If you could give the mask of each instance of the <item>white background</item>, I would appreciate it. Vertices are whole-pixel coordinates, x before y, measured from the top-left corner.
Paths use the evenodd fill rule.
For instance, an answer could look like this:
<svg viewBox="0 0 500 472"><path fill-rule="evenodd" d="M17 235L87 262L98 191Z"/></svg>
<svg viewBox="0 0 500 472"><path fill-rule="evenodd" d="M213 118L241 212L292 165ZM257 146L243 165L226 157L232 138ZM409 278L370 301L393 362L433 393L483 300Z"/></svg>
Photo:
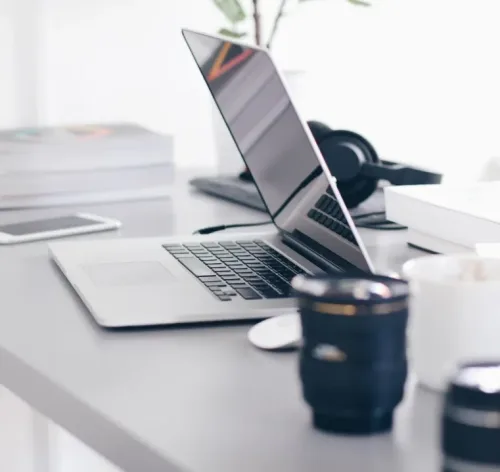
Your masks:
<svg viewBox="0 0 500 472"><path fill-rule="evenodd" d="M497 116L500 102L498 57L500 6L499 0L374 0L371 8L354 7L343 0L311 0L296 8L292 5L276 42L275 55L284 67L298 67L307 71L301 92L307 96L301 108L306 117L326 119L332 126L353 129L367 136L384 157L434 168L450 174L470 176L491 156L500 155L499 122ZM209 97L180 37L179 28L183 25L214 32L224 21L208 0L0 0L0 126L27 125L36 111L39 122L52 124L127 119L140 122L157 130L175 133L177 140L177 159L180 165L212 165L214 161L211 105ZM15 54L16 48L28 45L34 43L36 54L21 57ZM277 0L260 0L271 11L277 4ZM37 67L30 69L31 59L37 59ZM37 96L37 109L31 105Z"/></svg>

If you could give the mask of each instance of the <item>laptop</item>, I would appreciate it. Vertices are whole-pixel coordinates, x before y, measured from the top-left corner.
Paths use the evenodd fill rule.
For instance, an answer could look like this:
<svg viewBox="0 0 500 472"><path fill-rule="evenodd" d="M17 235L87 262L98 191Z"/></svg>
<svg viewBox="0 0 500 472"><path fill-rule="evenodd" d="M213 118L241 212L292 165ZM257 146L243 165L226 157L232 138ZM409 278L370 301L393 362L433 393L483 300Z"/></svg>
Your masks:
<svg viewBox="0 0 500 472"><path fill-rule="evenodd" d="M263 232L223 233L201 236L91 240L50 243L51 256L101 326L111 328L235 320L260 319L285 313L296 308L289 283L297 274L353 271L372 272L373 267L348 211L309 130L295 109L281 75L267 51L238 42L189 30L183 30L183 36L248 168L273 223L271 229Z"/></svg>

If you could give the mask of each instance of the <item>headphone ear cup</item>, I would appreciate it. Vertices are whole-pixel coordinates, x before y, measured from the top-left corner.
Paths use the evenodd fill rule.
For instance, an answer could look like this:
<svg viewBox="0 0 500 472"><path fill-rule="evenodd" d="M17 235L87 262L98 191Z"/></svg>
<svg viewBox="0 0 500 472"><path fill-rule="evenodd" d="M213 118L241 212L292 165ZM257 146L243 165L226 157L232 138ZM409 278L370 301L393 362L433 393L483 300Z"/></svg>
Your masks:
<svg viewBox="0 0 500 472"><path fill-rule="evenodd" d="M323 139L328 137L333 130L327 125L321 122L317 121L308 121L308 125L311 132L318 146L320 146L320 144Z"/></svg>
<svg viewBox="0 0 500 472"><path fill-rule="evenodd" d="M378 183L378 179L367 178L359 176L348 181L341 182L337 181L337 186L343 198L346 205L349 209L355 208L368 199L376 191Z"/></svg>
<svg viewBox="0 0 500 472"><path fill-rule="evenodd" d="M350 131L342 130L333 130L325 124L315 121L310 121L308 124L312 134L326 162L331 162L342 155L341 151L336 154L335 149L339 149L345 142L353 145L360 150L363 155L364 162L375 163L379 163L379 158L377 153L373 146L365 138L358 134ZM343 180L339 179L340 176L332 172L337 179L337 186L348 208L354 208L366 200L377 190L378 180L363 176L359 173L348 180ZM335 166L329 166L330 168L341 165L341 163L335 162Z"/></svg>
<svg viewBox="0 0 500 472"><path fill-rule="evenodd" d="M376 191L378 184L378 179L363 176L360 171L356 176L348 180L337 180L337 186L348 208L355 208L366 200ZM328 139L336 140L333 142L346 142L352 144L358 148L363 153L364 162L376 164L380 162L379 156L371 143L362 136L354 132L343 130L334 130L330 135ZM330 158L335 158L335 156L330 156Z"/></svg>

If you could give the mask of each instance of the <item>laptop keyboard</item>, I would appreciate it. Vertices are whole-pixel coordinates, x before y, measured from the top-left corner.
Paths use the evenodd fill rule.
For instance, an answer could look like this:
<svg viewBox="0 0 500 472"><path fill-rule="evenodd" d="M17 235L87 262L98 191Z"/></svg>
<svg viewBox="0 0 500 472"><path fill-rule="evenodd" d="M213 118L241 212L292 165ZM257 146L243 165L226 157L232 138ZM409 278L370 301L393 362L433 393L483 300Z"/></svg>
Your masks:
<svg viewBox="0 0 500 472"><path fill-rule="evenodd" d="M294 276L305 272L286 257L272 248L260 239L255 241L227 241L184 244L167 244L162 247L174 257L213 293L219 300L227 302L242 298L246 300L271 299L287 298L291 297L291 288L290 283Z"/></svg>
<svg viewBox="0 0 500 472"><path fill-rule="evenodd" d="M327 192L319 198L315 205L315 207L309 211L308 216L311 219L344 238L353 244L357 244L356 240L350 228L343 212L331 188L328 188Z"/></svg>

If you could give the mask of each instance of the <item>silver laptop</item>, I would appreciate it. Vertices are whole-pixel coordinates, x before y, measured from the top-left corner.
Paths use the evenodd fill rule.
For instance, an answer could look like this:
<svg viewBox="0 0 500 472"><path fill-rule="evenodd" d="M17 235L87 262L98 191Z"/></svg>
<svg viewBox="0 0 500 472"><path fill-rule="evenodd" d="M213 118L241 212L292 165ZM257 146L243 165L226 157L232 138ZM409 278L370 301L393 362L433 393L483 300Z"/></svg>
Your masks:
<svg viewBox="0 0 500 472"><path fill-rule="evenodd" d="M293 105L282 78L267 51L258 48L189 30L183 30L184 37L210 91L251 173L273 223L272 229L263 233L222 233L206 236L195 236L62 242L50 244L51 255L99 324L106 327L120 327L263 318L287 312L295 306L289 284L296 274L350 271L372 271L373 267L347 209L308 129Z"/></svg>

